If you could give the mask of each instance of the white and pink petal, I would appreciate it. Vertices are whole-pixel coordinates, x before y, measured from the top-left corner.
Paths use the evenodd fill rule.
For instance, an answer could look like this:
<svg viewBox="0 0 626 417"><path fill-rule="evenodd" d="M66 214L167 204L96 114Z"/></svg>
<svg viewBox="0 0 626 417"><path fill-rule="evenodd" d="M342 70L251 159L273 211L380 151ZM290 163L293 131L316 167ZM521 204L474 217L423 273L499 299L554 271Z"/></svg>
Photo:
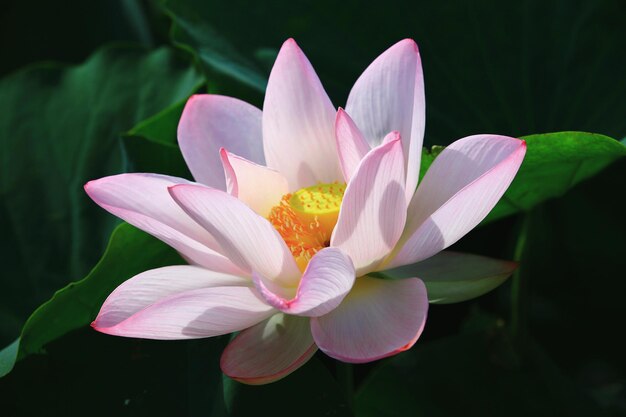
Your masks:
<svg viewBox="0 0 626 417"><path fill-rule="evenodd" d="M357 80L349 95L346 107L347 112L361 130L371 146L379 145L387 133L395 130L401 133L406 171L406 195L408 201L414 193L418 181L425 124L425 105L424 86L420 54L414 40L406 39L395 44L374 60Z"/></svg>
<svg viewBox="0 0 626 417"><path fill-rule="evenodd" d="M258 385L273 382L290 374L306 363L315 353L317 349L312 337L308 318L278 313L260 323L239 333L229 344L223 352L220 363L223 372L229 377L245 384Z"/></svg>
<svg viewBox="0 0 626 417"><path fill-rule="evenodd" d="M269 222L236 198L222 191L196 185L178 185L169 189L172 196L186 213L208 231L220 245L222 252L236 265L242 270L249 274L254 271L273 281L286 286L295 286L299 279L301 274L291 253L282 238Z"/></svg>
<svg viewBox="0 0 626 417"><path fill-rule="evenodd" d="M293 39L289 39L283 44L270 74L263 107L263 135L265 155L268 167L275 169L288 179L290 191L314 185L319 182L328 183L341 180L342 176L338 158L334 135L334 126L336 111L309 61Z"/></svg>
<svg viewBox="0 0 626 417"><path fill-rule="evenodd" d="M97 328L105 328L112 327L162 299L191 290L211 287L230 286L252 286L250 279L232 275L220 273L196 266L186 265L170 266L149 270L132 277L117 287L107 298L103 304L98 315L93 324Z"/></svg>
<svg viewBox="0 0 626 417"><path fill-rule="evenodd" d="M338 307L330 313L320 317L311 318L311 328L314 339L320 350L333 358L350 363L365 363L396 354L412 347L422 333L426 320L428 305L426 289L422 281L416 278L411 278L400 280L386 280L364 276L358 279L350 293Z"/></svg>
<svg viewBox="0 0 626 417"><path fill-rule="evenodd" d="M225 174L228 193L236 197L262 216L267 217L274 206L278 205L283 195L288 194L288 184L286 179L278 172L274 170L247 160L224 149L221 149L220 153Z"/></svg>
<svg viewBox="0 0 626 417"><path fill-rule="evenodd" d="M358 277L376 269L379 263L391 252L402 233L406 217L406 204L404 184L404 167L400 139L396 138L371 150L360 163L345 192L337 222L331 238L331 246L340 248L353 260Z"/></svg>
<svg viewBox="0 0 626 417"><path fill-rule="evenodd" d="M477 135L460 139L444 149L432 164L424 177L409 206L405 230L396 250L384 267L389 268L418 262L427 258L450 246L476 226L483 220L503 195L515 176L523 160L526 150L525 142L515 138L493 135Z"/></svg>
<svg viewBox="0 0 626 417"><path fill-rule="evenodd" d="M100 206L116 216L162 240L178 251L190 262L218 271L237 274L242 271L220 253L221 249L213 237L185 213L174 201L168 193L168 187L180 184L193 184L187 180L163 175L137 173L115 175L88 182L85 186L85 192Z"/></svg>
<svg viewBox="0 0 626 417"><path fill-rule="evenodd" d="M254 288L246 286L221 286L193 289L174 294L161 299L133 314L129 317L115 324L106 326L99 326L97 320L93 325L96 330L103 333L120 336L139 338L166 340L191 339L209 337L225 334L245 329L260 322L273 314L275 310L266 304Z"/></svg>
<svg viewBox="0 0 626 417"><path fill-rule="evenodd" d="M360 162L371 149L365 138L349 115L341 108L338 109L335 124L335 134L339 159L345 182L348 183L356 170Z"/></svg>
<svg viewBox="0 0 626 417"><path fill-rule="evenodd" d="M235 98L210 94L193 95L188 101L181 117L178 128L178 140L181 151L190 170L196 181L218 189L225 190L225 179L220 160L219 152L222 147L226 147L233 152L247 159L259 164L265 164L262 135L262 115L261 110L245 102Z"/></svg>
<svg viewBox="0 0 626 417"><path fill-rule="evenodd" d="M253 273L253 280L256 287L268 303L279 310L292 315L308 316L313 317L327 314L339 305L353 286L355 279L355 270L351 259L338 248L325 248L318 252L310 261L301 279L297 289L280 287L273 282L256 273Z"/></svg>

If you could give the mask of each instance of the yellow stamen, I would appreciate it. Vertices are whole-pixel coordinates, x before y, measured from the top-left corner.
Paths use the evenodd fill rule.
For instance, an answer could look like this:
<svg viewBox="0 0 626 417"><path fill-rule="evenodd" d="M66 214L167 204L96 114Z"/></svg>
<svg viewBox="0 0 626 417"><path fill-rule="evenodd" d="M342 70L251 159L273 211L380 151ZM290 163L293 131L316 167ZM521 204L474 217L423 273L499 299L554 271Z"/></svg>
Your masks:
<svg viewBox="0 0 626 417"><path fill-rule="evenodd" d="M284 195L278 205L272 208L268 218L271 223L283 238L293 255L300 269L304 271L310 260L319 250L329 245L331 235L337 220L346 185L337 183L321 184L301 189L293 193Z"/></svg>

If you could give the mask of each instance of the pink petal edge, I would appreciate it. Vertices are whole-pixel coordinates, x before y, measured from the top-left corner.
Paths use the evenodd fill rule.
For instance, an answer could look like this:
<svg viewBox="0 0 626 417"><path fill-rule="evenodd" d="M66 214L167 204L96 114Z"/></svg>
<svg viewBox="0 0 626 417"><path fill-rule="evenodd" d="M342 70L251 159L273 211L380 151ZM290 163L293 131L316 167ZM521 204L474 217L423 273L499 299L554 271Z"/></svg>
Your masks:
<svg viewBox="0 0 626 417"><path fill-rule="evenodd" d="M356 170L360 162L371 149L370 146L354 122L346 112L342 108L338 108L335 124L335 136L341 168L343 173L345 182L348 183Z"/></svg>
<svg viewBox="0 0 626 417"><path fill-rule="evenodd" d="M252 281L248 278L215 272L201 267L190 265L177 265L158 268L146 271L132 277L121 284L109 295L102 305L98 314L91 326L99 329L113 327L137 313L162 299L191 290L213 287L234 286L253 286Z"/></svg>
<svg viewBox="0 0 626 417"><path fill-rule="evenodd" d="M245 286L230 286L202 288L189 290L163 298L113 326L107 327L99 327L97 321L92 324L94 329L102 333L119 336L163 340L172 340L202 338L227 334L247 328L265 319L273 314L275 310L264 302L255 289Z"/></svg>

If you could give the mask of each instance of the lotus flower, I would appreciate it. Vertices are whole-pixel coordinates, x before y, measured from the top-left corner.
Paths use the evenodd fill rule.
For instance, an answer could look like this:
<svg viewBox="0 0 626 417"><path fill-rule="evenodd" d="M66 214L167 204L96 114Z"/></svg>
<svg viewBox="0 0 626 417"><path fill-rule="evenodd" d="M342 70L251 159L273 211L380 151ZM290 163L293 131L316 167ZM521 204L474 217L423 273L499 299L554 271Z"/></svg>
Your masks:
<svg viewBox="0 0 626 417"><path fill-rule="evenodd" d="M91 198L106 210L171 245L190 263L146 271L121 284L106 300L92 326L100 332L122 336L155 339L182 339L199 338L239 332L222 354L221 367L226 375L245 383L260 384L278 380L303 365L318 349L340 361L360 363L387 357L412 347L423 331L429 302L456 302L482 294L500 284L516 267L512 262L442 251L471 230L488 214L510 184L525 155L525 142L511 137L480 135L459 139L440 153L418 186L425 117L424 92L420 56L414 40L402 40L383 53L362 74L351 91L345 109L336 111L311 65L293 39L283 44L269 78L263 110L234 98L216 95L191 96L184 110L178 130L180 148L196 182L157 174L124 174L91 181L84 187Z"/></svg>

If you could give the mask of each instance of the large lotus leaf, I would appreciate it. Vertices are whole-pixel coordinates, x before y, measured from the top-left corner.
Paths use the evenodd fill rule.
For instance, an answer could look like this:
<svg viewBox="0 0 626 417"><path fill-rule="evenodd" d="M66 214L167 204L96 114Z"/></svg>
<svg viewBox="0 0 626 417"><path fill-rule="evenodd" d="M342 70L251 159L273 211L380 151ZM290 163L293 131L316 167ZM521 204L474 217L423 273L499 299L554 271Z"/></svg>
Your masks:
<svg viewBox="0 0 626 417"><path fill-rule="evenodd" d="M176 58L176 53L166 47L151 51L133 47L103 48L79 66L39 65L18 72L0 81L0 173L0 228L3 232L2 246L2 293L0 299L0 341L7 344L16 337L26 317L56 290L71 281L84 277L100 256L116 220L89 200L82 188L85 181L126 170L126 162L120 139L120 134L166 107L181 101L197 89L200 79L196 71Z"/></svg>

